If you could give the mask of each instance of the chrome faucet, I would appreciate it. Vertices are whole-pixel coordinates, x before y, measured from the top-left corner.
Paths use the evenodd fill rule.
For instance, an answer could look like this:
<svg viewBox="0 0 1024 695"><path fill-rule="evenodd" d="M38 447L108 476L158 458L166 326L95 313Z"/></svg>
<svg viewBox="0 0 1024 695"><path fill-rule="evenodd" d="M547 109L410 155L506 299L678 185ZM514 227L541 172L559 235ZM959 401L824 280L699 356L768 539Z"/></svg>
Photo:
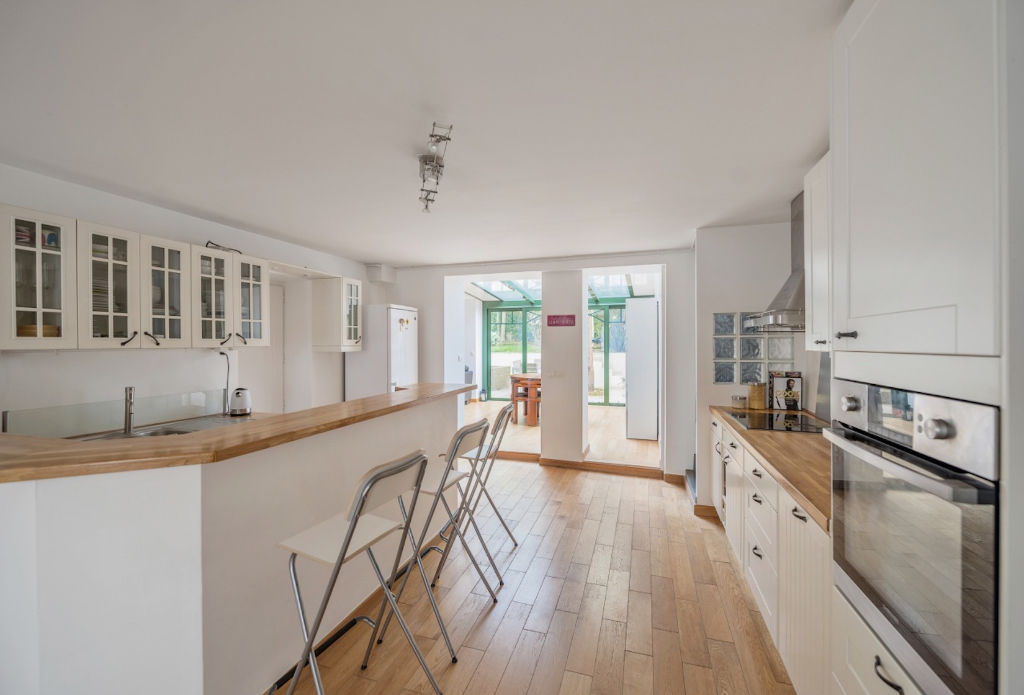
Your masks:
<svg viewBox="0 0 1024 695"><path fill-rule="evenodd" d="M131 434L133 430L134 410L134 395L135 389L132 385L125 387L124 416L124 425L123 430L124 434Z"/></svg>
<svg viewBox="0 0 1024 695"><path fill-rule="evenodd" d="M223 415L229 415L229 394L230 372L230 357L228 353L224 351L220 351L219 354L224 356L226 360L226 377L223 398Z"/></svg>

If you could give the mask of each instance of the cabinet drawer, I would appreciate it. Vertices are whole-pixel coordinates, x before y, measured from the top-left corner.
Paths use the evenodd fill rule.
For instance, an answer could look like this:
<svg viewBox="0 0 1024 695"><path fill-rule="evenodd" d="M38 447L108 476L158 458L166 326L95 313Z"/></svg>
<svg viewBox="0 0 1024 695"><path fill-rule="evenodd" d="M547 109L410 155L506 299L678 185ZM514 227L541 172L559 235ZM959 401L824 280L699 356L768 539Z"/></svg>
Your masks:
<svg viewBox="0 0 1024 695"><path fill-rule="evenodd" d="M762 497L760 492L752 487L748 478L745 487L744 503L746 524L753 527L758 533L757 542L774 567L778 567L778 515L776 510Z"/></svg>
<svg viewBox="0 0 1024 695"><path fill-rule="evenodd" d="M746 477L750 484L772 508L778 509L778 485L774 478L766 471L752 454L746 452L744 456L744 469Z"/></svg>
<svg viewBox="0 0 1024 695"><path fill-rule="evenodd" d="M746 527L744 573L773 640L777 642L778 630L778 576L775 564L764 549L765 540L756 526L748 520Z"/></svg>
<svg viewBox="0 0 1024 695"><path fill-rule="evenodd" d="M735 460L742 461L743 448L731 431L722 426L722 449L723 455L728 454Z"/></svg>
<svg viewBox="0 0 1024 695"><path fill-rule="evenodd" d="M886 683L883 678L900 687L904 695L922 695L913 682L837 588L833 588L832 609L833 630L832 641L832 655L833 693L844 693L848 695L894 695L896 688Z"/></svg>

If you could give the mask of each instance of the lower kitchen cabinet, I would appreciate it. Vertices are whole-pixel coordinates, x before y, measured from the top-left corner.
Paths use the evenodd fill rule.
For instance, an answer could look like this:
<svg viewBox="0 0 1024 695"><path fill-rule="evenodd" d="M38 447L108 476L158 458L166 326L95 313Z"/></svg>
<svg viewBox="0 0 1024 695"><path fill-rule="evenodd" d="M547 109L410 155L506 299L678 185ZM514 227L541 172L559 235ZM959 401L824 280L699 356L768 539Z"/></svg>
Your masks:
<svg viewBox="0 0 1024 695"><path fill-rule="evenodd" d="M829 692L829 687L830 599L833 583L831 573L831 542L829 536L783 488L778 491L779 577L778 612L779 616L777 644L796 692L811 694Z"/></svg>
<svg viewBox="0 0 1024 695"><path fill-rule="evenodd" d="M744 502L745 492L743 468L743 448L733 449L726 447L722 450L726 452L722 458L724 467L725 488L723 502L725 513L724 525L727 537L734 553L737 557L742 558L745 552L744 543Z"/></svg>
<svg viewBox="0 0 1024 695"><path fill-rule="evenodd" d="M832 683L830 689L815 692L829 692L833 695L892 695L897 692L906 695L923 695L913 682L837 588L831 588L833 638L831 652ZM803 692L793 679L799 694Z"/></svg>

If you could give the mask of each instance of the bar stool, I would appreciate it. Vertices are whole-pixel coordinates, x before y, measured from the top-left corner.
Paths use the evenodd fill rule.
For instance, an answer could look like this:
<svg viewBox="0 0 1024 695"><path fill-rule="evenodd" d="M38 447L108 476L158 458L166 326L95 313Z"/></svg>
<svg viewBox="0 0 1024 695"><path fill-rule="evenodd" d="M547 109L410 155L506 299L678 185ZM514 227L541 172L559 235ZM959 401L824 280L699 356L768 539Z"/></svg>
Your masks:
<svg viewBox="0 0 1024 695"><path fill-rule="evenodd" d="M338 514L281 542L277 546L291 552L288 564L304 645L291 679L288 695L294 695L303 666L309 662L317 693L323 695L324 691L313 645L342 566L357 555L365 553L385 596L375 621L364 615L358 618L374 627L362 664L365 668L385 607L396 617L408 642L436 693L440 695L441 691L397 606L401 591L397 594L392 592L399 570L406 539L412 543L413 557L426 586L426 574L420 561L419 547L410 527L421 488L427 461L426 452L420 451L370 470L361 480L348 513ZM295 566L296 559L299 555L333 568L312 625L308 624ZM385 579L371 546L397 531L402 532L389 581ZM398 498L403 521L399 522L366 512ZM428 589L428 594L454 662L456 658L432 594ZM401 496L411 491L412 497L407 513ZM402 584L403 590L411 571L410 567Z"/></svg>
<svg viewBox="0 0 1024 695"><path fill-rule="evenodd" d="M510 403L499 411L495 418L491 433L490 443L486 450L482 452L478 450L466 453L461 458L459 464L459 470L468 472L478 480L477 491L472 503L471 509L474 515L482 498L486 497L496 516L516 547L518 542L490 494L486 486L495 463L505 433L516 405Z"/></svg>

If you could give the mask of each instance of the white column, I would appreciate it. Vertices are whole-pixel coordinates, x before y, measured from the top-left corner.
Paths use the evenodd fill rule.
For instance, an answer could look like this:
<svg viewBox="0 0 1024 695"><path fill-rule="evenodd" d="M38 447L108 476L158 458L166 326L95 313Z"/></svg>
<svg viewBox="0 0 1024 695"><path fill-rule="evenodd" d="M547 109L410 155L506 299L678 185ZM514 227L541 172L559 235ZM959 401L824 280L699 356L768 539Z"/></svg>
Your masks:
<svg viewBox="0 0 1024 695"><path fill-rule="evenodd" d="M588 337L585 333L586 325L586 302L583 289L582 272L577 270L543 272L542 277L543 294L542 361L541 458L582 461L588 450L588 437L585 348ZM574 326L550 326L548 316L574 316Z"/></svg>

